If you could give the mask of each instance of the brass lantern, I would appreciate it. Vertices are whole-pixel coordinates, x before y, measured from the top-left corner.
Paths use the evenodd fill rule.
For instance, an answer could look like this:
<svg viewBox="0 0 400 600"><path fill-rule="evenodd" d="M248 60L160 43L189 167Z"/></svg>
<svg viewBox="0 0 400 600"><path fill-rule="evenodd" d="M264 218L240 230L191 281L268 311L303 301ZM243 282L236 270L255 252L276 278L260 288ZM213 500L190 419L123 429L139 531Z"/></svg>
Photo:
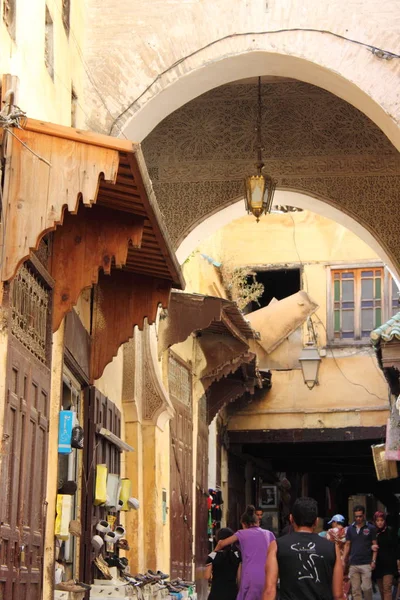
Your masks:
<svg viewBox="0 0 400 600"><path fill-rule="evenodd" d="M262 214L270 212L272 205L275 190L276 186L276 182L269 176L265 176L261 173L264 166L262 159L262 136L261 138L262 116L261 89L261 76L258 79L258 113L256 130L257 134L257 160L256 165L257 171L257 175L248 176L245 181L245 204L247 212L255 216L257 223Z"/></svg>
<svg viewBox="0 0 400 600"><path fill-rule="evenodd" d="M272 203L276 186L276 182L269 176L264 176L261 174L247 177L245 181L246 191L246 196L245 201L246 209L249 214L253 214L258 222L261 215L269 213L272 207Z"/></svg>

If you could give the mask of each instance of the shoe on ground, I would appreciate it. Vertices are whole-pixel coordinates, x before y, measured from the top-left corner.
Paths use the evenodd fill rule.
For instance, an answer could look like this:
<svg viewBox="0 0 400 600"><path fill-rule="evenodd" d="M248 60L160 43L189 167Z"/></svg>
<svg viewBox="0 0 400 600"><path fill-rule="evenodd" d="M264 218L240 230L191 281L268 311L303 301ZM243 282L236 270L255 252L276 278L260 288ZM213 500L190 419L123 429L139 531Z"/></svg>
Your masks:
<svg viewBox="0 0 400 600"><path fill-rule="evenodd" d="M72 580L69 581L60 583L55 585L55 590L61 591L72 592L86 592L87 590L88 589L80 585L78 585Z"/></svg>

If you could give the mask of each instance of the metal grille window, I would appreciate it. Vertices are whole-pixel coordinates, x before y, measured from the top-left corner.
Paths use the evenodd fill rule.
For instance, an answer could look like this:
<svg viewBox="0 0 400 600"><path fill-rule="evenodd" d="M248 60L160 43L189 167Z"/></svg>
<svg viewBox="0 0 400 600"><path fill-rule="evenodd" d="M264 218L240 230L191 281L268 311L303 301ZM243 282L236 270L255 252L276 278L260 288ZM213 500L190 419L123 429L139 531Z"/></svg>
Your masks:
<svg viewBox="0 0 400 600"><path fill-rule="evenodd" d="M359 340L369 337L371 331L382 324L383 288L383 268L369 268L364 269L332 270L333 285L334 327L334 340L350 339Z"/></svg>
<svg viewBox="0 0 400 600"><path fill-rule="evenodd" d="M13 282L12 288L11 305L11 331L14 336L42 362L46 363L48 358L49 342L50 308L50 290L26 263L19 270Z"/></svg>

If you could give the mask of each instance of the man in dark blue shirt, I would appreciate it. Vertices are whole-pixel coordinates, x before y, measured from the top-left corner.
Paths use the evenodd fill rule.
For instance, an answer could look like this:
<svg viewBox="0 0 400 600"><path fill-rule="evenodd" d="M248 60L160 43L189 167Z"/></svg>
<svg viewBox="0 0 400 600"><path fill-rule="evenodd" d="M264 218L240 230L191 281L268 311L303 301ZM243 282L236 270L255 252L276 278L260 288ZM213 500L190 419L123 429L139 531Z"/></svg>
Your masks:
<svg viewBox="0 0 400 600"><path fill-rule="evenodd" d="M371 577L372 571L375 567L377 552L372 550L372 545L376 543L376 528L365 521L365 508L361 505L356 505L353 510L354 514L354 523L347 528L346 541L343 560L345 566L349 558L349 573L351 584L353 600L362 600L364 593L364 600L372 600L372 584Z"/></svg>

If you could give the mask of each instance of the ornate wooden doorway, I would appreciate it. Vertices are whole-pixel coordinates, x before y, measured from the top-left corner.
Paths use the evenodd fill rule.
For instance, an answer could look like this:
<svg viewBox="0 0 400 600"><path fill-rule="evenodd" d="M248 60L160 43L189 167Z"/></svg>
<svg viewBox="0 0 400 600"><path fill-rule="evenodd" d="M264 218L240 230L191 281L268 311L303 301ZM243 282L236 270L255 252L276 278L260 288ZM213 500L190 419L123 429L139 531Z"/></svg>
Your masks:
<svg viewBox="0 0 400 600"><path fill-rule="evenodd" d="M170 499L171 556L171 577L180 577L187 580L192 578L192 562L193 558L192 545L192 513L193 479L192 438L193 423L192 418L192 383L191 372L187 365L171 352L169 359L169 387L170 395L176 414L170 425L171 436Z"/></svg>
<svg viewBox="0 0 400 600"><path fill-rule="evenodd" d="M19 270L10 288L9 319L9 338L7 358L7 373L1 472L0 535L0 600L40 600L43 571L43 546L46 511L46 477L47 473L50 390L51 288L32 263L26 263Z"/></svg>

